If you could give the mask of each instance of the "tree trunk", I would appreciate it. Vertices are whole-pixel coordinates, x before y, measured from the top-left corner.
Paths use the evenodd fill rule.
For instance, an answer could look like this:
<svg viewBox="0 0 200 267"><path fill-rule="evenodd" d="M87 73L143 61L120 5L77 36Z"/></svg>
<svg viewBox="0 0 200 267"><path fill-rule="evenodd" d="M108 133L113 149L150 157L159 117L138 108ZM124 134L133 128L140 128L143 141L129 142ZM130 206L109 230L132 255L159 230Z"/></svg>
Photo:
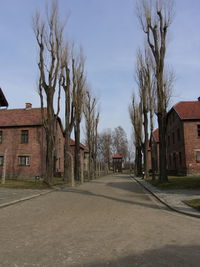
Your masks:
<svg viewBox="0 0 200 267"><path fill-rule="evenodd" d="M159 180L162 182L168 182L167 171L166 166L167 162L166 155L166 115L164 111L163 113L159 114L158 115L159 134Z"/></svg>
<svg viewBox="0 0 200 267"><path fill-rule="evenodd" d="M81 161L80 163L80 124L78 123L76 123L74 128L75 138L75 179L79 181L81 180L80 165Z"/></svg>
<svg viewBox="0 0 200 267"><path fill-rule="evenodd" d="M144 114L144 133L145 137L144 144L144 168L145 178L149 177L148 176L148 158L147 160L148 154L148 116L146 111L142 114Z"/></svg>
<svg viewBox="0 0 200 267"><path fill-rule="evenodd" d="M136 174L138 177L142 176L142 150L141 146L138 145L136 148L136 158L135 162L136 168Z"/></svg>
<svg viewBox="0 0 200 267"><path fill-rule="evenodd" d="M66 130L65 135L64 152L64 178L65 182L69 183L71 180L71 172L72 164L71 159L69 154L70 152L70 132Z"/></svg>
<svg viewBox="0 0 200 267"><path fill-rule="evenodd" d="M47 95L47 126L45 127L46 135L47 150L46 153L46 174L44 180L44 182L50 185L53 183L54 171L55 171L54 166L55 160L54 162L55 150L55 117L53 107L53 93Z"/></svg>

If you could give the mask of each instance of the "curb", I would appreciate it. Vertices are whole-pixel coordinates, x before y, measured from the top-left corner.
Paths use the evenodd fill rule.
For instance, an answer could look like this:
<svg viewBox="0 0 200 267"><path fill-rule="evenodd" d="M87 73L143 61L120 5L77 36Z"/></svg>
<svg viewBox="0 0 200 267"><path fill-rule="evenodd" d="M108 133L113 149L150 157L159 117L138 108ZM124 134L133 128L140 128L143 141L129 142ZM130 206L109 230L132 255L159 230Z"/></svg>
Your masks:
<svg viewBox="0 0 200 267"><path fill-rule="evenodd" d="M12 201L6 203L0 204L0 209L6 207L22 202L28 200L38 197L48 194L57 190L58 189L53 189L51 190L50 190L46 192L44 192L37 194L22 198Z"/></svg>
<svg viewBox="0 0 200 267"><path fill-rule="evenodd" d="M171 210L181 214L183 214L191 217L200 218L200 215L196 214L194 214L182 211L175 208L170 205L165 201L158 196L157 194L152 191L138 180L136 179L132 176L130 176L130 178L137 182L140 185L144 188L159 201Z"/></svg>

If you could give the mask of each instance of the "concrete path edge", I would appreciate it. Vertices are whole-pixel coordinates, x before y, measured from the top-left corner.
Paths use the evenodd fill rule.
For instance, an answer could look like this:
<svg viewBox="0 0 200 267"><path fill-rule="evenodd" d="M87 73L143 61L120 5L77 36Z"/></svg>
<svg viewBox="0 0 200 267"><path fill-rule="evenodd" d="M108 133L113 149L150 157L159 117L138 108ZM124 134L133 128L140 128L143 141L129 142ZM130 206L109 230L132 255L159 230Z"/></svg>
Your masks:
<svg viewBox="0 0 200 267"><path fill-rule="evenodd" d="M48 194L57 190L58 189L53 189L37 194L31 195L27 197L22 198L12 201L6 203L0 204L0 208L2 208L10 206L24 201L32 199L38 197Z"/></svg>
<svg viewBox="0 0 200 267"><path fill-rule="evenodd" d="M131 176L129 177L135 181L152 195L159 201L171 210L181 214L183 214L191 217L200 218L200 215L188 213L174 208L167 203L162 199L154 192L148 188L138 180L135 177Z"/></svg>

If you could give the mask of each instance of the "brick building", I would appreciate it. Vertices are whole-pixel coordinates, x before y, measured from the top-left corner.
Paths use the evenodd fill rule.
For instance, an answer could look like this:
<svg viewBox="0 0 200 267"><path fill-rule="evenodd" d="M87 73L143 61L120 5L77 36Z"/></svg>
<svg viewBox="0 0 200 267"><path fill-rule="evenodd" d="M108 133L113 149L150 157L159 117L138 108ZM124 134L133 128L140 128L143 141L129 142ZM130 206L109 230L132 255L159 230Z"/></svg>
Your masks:
<svg viewBox="0 0 200 267"><path fill-rule="evenodd" d="M89 151L87 147L81 143L80 144L80 155L81 167L81 171L82 171L84 175L88 172L89 168ZM75 141L72 139L70 139L70 151L73 156L74 160L75 158Z"/></svg>
<svg viewBox="0 0 200 267"><path fill-rule="evenodd" d="M200 175L200 101L187 101L185 102L180 102L173 106L168 113L167 122L167 130L166 134L167 142L167 164L169 174L178 175Z"/></svg>
<svg viewBox="0 0 200 267"><path fill-rule="evenodd" d="M0 176L2 173L2 167L5 161L6 171L6 178L11 178L24 177L26 178L38 175L42 176L45 172L46 152L46 143L45 132L41 117L41 108L32 108L32 104L27 103L25 109L1 109L0 112ZM56 144L54 165L55 175L63 172L64 153L63 138L63 131L61 121L58 117L56 124L56 129L55 142Z"/></svg>

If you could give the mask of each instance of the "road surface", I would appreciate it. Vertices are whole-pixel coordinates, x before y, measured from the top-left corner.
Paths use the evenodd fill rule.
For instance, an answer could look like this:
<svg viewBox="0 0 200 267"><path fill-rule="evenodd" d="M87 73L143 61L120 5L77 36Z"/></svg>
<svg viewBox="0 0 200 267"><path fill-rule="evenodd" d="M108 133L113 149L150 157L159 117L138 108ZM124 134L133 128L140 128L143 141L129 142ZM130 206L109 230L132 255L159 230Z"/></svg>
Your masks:
<svg viewBox="0 0 200 267"><path fill-rule="evenodd" d="M89 183L76 187L53 192L43 196L0 209L0 266L25 267L36 267L111 266L115 267L122 266L150 266L154 267L167 266L173 267L194 266L200 266L200 219L192 218L172 212L160 204L140 187L137 183L131 180L128 175L117 175L104 177Z"/></svg>

